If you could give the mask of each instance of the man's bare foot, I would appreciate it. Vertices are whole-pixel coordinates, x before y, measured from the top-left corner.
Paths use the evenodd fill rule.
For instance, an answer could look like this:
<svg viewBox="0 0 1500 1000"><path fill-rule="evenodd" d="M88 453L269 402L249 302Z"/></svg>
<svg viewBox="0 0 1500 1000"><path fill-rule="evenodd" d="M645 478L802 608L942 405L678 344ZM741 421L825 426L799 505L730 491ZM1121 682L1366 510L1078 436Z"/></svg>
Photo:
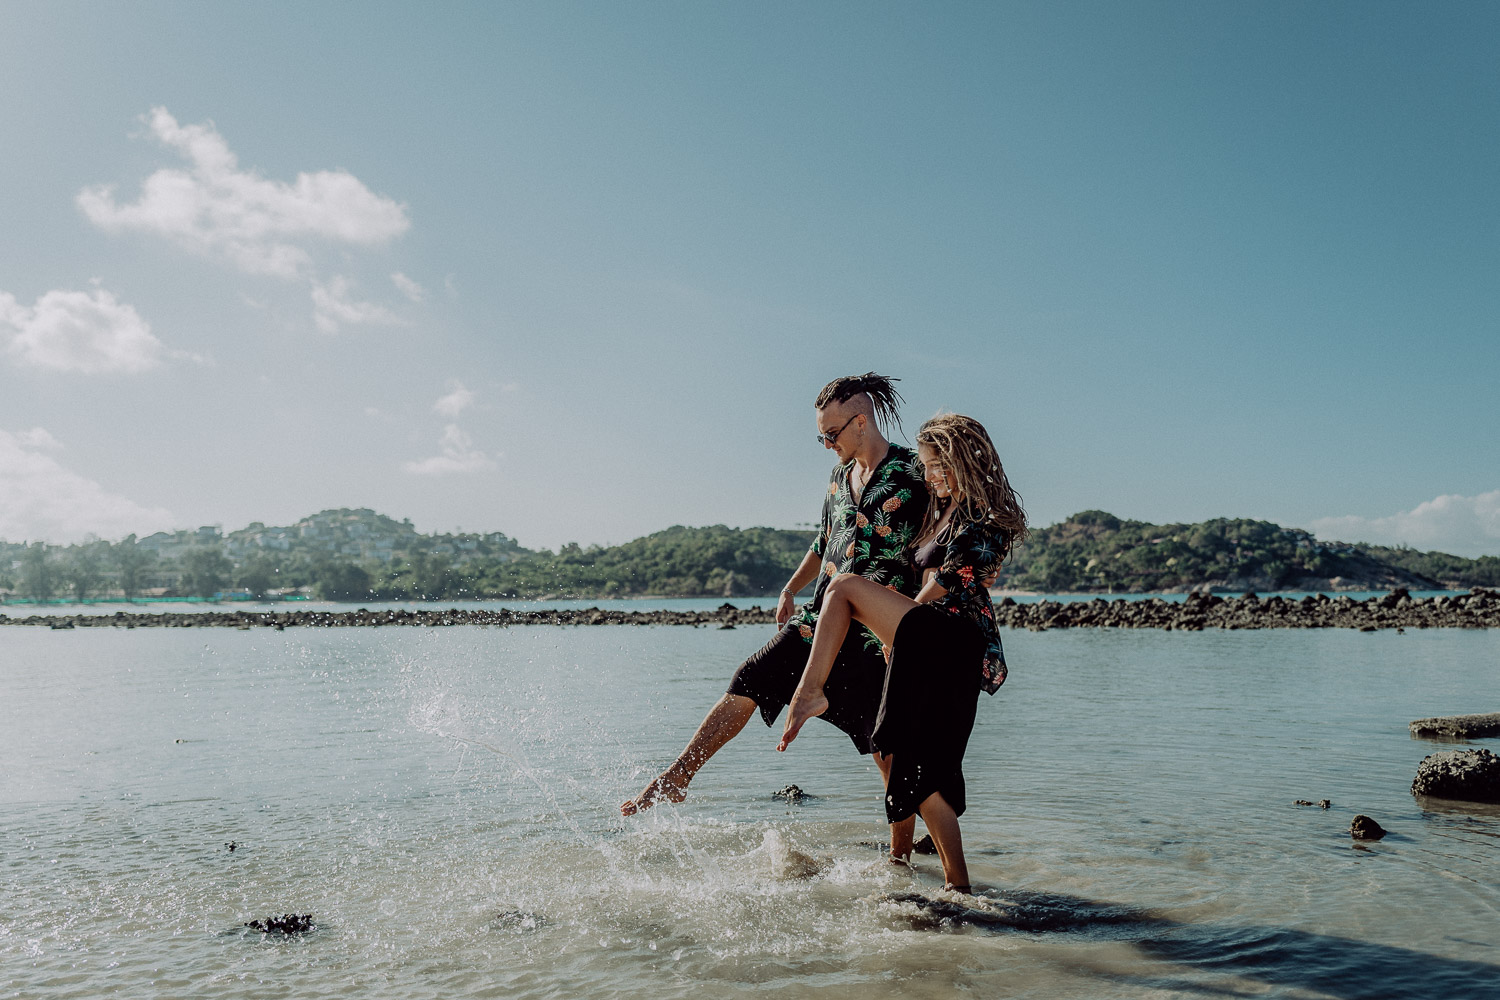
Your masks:
<svg viewBox="0 0 1500 1000"><path fill-rule="evenodd" d="M788 707L783 736L777 747L778 751L785 751L798 734L807 721L821 715L829 709L829 702L821 689L804 691L799 687Z"/></svg>
<svg viewBox="0 0 1500 1000"><path fill-rule="evenodd" d="M674 764L649 783L637 797L622 804L620 808L622 816L628 817L649 808L661 801L680 802L684 800L691 777L682 772L679 764Z"/></svg>

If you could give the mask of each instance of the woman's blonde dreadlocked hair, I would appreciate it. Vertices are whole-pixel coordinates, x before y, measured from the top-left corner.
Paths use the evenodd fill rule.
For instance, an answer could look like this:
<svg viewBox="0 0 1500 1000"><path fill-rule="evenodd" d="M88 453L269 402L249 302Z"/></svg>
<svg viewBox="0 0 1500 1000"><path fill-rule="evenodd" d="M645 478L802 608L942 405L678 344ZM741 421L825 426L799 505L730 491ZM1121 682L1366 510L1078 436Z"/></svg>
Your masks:
<svg viewBox="0 0 1500 1000"><path fill-rule="evenodd" d="M916 443L931 448L947 475L953 501L959 505L948 528L950 532L970 523L987 522L1004 530L1000 558L1005 559L1017 543L1026 537L1028 530L1021 498L1010 486L997 452L989 436L981 424L973 418L957 414L940 414L923 423L917 432ZM929 504L920 538L929 538L943 510L938 503Z"/></svg>

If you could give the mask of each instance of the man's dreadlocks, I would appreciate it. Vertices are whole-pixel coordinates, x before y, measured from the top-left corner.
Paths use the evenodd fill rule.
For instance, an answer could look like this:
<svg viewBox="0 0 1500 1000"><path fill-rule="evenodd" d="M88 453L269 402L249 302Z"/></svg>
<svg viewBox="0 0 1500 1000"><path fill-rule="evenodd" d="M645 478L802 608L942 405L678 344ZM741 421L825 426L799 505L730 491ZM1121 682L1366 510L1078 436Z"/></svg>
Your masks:
<svg viewBox="0 0 1500 1000"><path fill-rule="evenodd" d="M873 372L868 372L862 375L841 377L829 383L822 389L815 402L815 407L820 410L835 402L843 402L862 393L869 396L878 422L887 426L893 426L904 435L897 407L905 401L893 385L900 379L886 377Z"/></svg>

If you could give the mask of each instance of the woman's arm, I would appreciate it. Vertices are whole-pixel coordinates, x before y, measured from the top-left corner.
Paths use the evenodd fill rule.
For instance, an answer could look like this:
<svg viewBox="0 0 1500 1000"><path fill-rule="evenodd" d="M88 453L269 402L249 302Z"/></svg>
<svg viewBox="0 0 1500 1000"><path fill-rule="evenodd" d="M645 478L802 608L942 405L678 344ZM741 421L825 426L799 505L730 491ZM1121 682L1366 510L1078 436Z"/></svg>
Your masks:
<svg viewBox="0 0 1500 1000"><path fill-rule="evenodd" d="M942 598L948 593L947 589L937 582L937 569L927 571L925 582L914 599L917 603L922 604L932 603Z"/></svg>
<svg viewBox="0 0 1500 1000"><path fill-rule="evenodd" d="M958 590L960 601L966 602L981 589L986 589L999 572L1001 561L997 541L983 525L970 524L958 531L947 546L944 562L932 580L945 593Z"/></svg>

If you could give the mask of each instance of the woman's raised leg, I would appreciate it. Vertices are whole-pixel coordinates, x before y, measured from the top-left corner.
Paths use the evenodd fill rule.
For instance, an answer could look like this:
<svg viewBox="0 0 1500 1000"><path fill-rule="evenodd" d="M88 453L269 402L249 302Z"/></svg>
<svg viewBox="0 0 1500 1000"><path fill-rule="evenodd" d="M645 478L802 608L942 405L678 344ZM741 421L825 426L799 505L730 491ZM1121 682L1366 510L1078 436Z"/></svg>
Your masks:
<svg viewBox="0 0 1500 1000"><path fill-rule="evenodd" d="M828 701L822 690L853 620L857 620L868 627L887 645L892 645L899 621L918 603L903 595L855 574L842 574L834 578L826 590L815 628L808 663L787 711L783 736L777 748L784 752L806 722L828 710Z"/></svg>

